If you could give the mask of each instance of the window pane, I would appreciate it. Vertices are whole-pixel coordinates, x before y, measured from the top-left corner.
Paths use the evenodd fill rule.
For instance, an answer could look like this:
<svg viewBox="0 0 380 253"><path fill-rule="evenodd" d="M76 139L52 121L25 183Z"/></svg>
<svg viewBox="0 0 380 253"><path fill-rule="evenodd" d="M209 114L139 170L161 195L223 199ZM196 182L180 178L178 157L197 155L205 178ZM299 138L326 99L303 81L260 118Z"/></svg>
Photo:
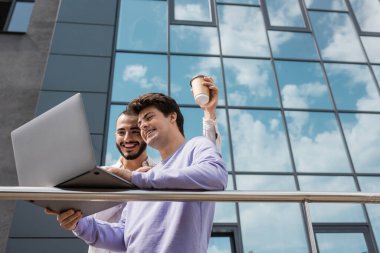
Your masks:
<svg viewBox="0 0 380 253"><path fill-rule="evenodd" d="M363 192L373 192L375 193L380 192L380 177L370 176L367 177L363 176L359 176L358 178L362 193Z"/></svg>
<svg viewBox="0 0 380 253"><path fill-rule="evenodd" d="M181 112L183 113L185 121L184 126L184 130L187 141L188 140L194 137L203 135L203 131L202 120L204 114L202 108L181 108ZM231 170L231 166L229 138L227 130L227 124L226 113L224 109L217 109L217 126L219 131L221 135L222 143L222 156L227 166L228 170Z"/></svg>
<svg viewBox="0 0 380 253"><path fill-rule="evenodd" d="M303 191L328 192L353 192L357 191L353 177L347 176L298 176L299 181L300 185L300 189Z"/></svg>
<svg viewBox="0 0 380 253"><path fill-rule="evenodd" d="M131 0L122 0L121 3L119 15L118 33L117 42L117 49L128 50L160 51L167 52L167 25L168 21L167 16L167 5L166 1Z"/></svg>
<svg viewBox="0 0 380 253"><path fill-rule="evenodd" d="M344 0L305 0L305 1L307 8L323 9L328 10L343 10L341 11L347 10L347 8Z"/></svg>
<svg viewBox="0 0 380 253"><path fill-rule="evenodd" d="M266 0L266 1L270 23L273 26L297 27L305 27L305 23L303 18L301 9L298 0Z"/></svg>
<svg viewBox="0 0 380 253"><path fill-rule="evenodd" d="M263 60L239 59L223 58L224 65L228 100L229 105L244 106L258 106L279 107L277 91L272 66L270 62L271 61Z"/></svg>
<svg viewBox="0 0 380 253"><path fill-rule="evenodd" d="M214 223L235 223L237 222L236 209L236 205L235 203L227 202L216 202L214 218ZM228 175L228 182L226 190L230 191L234 190L234 184L233 180L232 175ZM223 146L224 146L228 145L224 143ZM218 121L219 123L219 118Z"/></svg>
<svg viewBox="0 0 380 253"><path fill-rule="evenodd" d="M221 69L221 61L219 57L206 57L184 56L171 56L171 87L170 94L178 103L183 104L196 104L191 92L189 83L191 78L199 74L210 76L213 78L219 89L219 96L218 105L225 105L224 92Z"/></svg>
<svg viewBox="0 0 380 253"><path fill-rule="evenodd" d="M254 4L259 5L259 0L216 0L216 2L221 3L228 3L243 4Z"/></svg>
<svg viewBox="0 0 380 253"><path fill-rule="evenodd" d="M112 94L112 101L118 101L125 102L130 101L138 96L148 92L156 92L167 93L167 57L162 55L134 54L118 53L116 55Z"/></svg>
<svg viewBox="0 0 380 253"><path fill-rule="evenodd" d="M219 22L222 51L224 55L257 56L269 57L269 53L268 44L264 22L260 8L251 7L220 5L218 6Z"/></svg>
<svg viewBox="0 0 380 253"><path fill-rule="evenodd" d="M292 171L286 139L285 135L281 113L276 111L229 110L231 130L232 129L232 140L235 166L235 170L240 171L271 171L275 172L286 171Z"/></svg>
<svg viewBox="0 0 380 253"><path fill-rule="evenodd" d="M182 26L172 25L170 34L171 38L170 43L171 52L191 53L208 54L220 54L219 41L218 39L217 28L213 27L187 26Z"/></svg>
<svg viewBox="0 0 380 253"><path fill-rule="evenodd" d="M217 109L217 123L218 129L220 133L222 142L222 156L227 166L228 170L232 169L232 164L230 154L230 140L228 132L227 118L226 111L225 109ZM231 186L232 184L232 178L231 180ZM233 188L232 186L231 191Z"/></svg>
<svg viewBox="0 0 380 253"><path fill-rule="evenodd" d="M300 108L304 109L308 108L331 109L332 105L327 85L324 78L321 66L319 63L296 62L276 61L275 64L281 92L282 100L284 107L291 108Z"/></svg>
<svg viewBox="0 0 380 253"><path fill-rule="evenodd" d="M293 253L305 253L309 251L304 224L302 217L301 208L298 203L267 203L243 203L239 204L244 252L271 253L275 252L280 253L292 252Z"/></svg>
<svg viewBox="0 0 380 253"><path fill-rule="evenodd" d="M236 223L237 221L236 212L236 208L235 203L232 203L216 202L215 211L213 222L216 223Z"/></svg>
<svg viewBox="0 0 380 253"><path fill-rule="evenodd" d="M277 176L255 175L236 175L237 190L243 190L266 191L296 191L295 181L293 176Z"/></svg>
<svg viewBox="0 0 380 253"><path fill-rule="evenodd" d="M366 37L362 36L361 38L365 49L367 53L370 62L376 63L380 63L380 46L379 48L380 42L380 37Z"/></svg>
<svg viewBox="0 0 380 253"><path fill-rule="evenodd" d="M288 58L303 59L319 59L315 46L315 44L311 36L311 34L307 33L284 32L276 31L269 31L268 33L273 54L274 57Z"/></svg>
<svg viewBox="0 0 380 253"><path fill-rule="evenodd" d="M372 65L372 68L376 77L378 85L379 83L380 85L380 66Z"/></svg>
<svg viewBox="0 0 380 253"><path fill-rule="evenodd" d="M350 0L350 2L354 11L355 16L357 20L362 31L371 32L380 32L379 19L380 21L380 4L378 0Z"/></svg>
<svg viewBox="0 0 380 253"><path fill-rule="evenodd" d="M236 251L232 251L232 245L231 237L225 236L226 237L221 237L211 236L208 247L207 253L232 253Z"/></svg>
<svg viewBox="0 0 380 253"><path fill-rule="evenodd" d="M311 11L310 16L314 31L321 51L322 57L326 60L351 61L357 61L364 62L366 61L354 27L348 15L349 14L341 13L315 12Z"/></svg>
<svg viewBox="0 0 380 253"><path fill-rule="evenodd" d="M200 108L185 108L181 107L181 111L184 117L184 130L186 139L188 140L197 136L201 136L203 135L202 126L203 110Z"/></svg>
<svg viewBox="0 0 380 253"><path fill-rule="evenodd" d="M325 64L327 74L336 104L338 109L357 110L361 110L380 111L380 103L379 94L368 66L364 65L338 64Z"/></svg>
<svg viewBox="0 0 380 253"><path fill-rule="evenodd" d="M174 16L175 20L199 21L210 22L212 21L211 11L210 0L174 0Z"/></svg>
<svg viewBox="0 0 380 253"><path fill-rule="evenodd" d="M29 22L32 12L34 4L35 3L27 2L16 2L10 22L7 30L9 31L16 32L25 32L28 30Z"/></svg>
<svg viewBox="0 0 380 253"><path fill-rule="evenodd" d="M311 218L313 223L324 223L328 222L333 223L339 223L362 222L366 222L361 204L341 203L342 204L328 203L311 203L310 208Z"/></svg>
<svg viewBox="0 0 380 253"><path fill-rule="evenodd" d="M379 247L380 249L380 205L378 204L366 204L366 206L368 213L370 222L376 239L378 249Z"/></svg>
<svg viewBox="0 0 380 253"><path fill-rule="evenodd" d="M367 253L368 249L366 243L363 233L316 233L316 239L318 246L318 253L332 253L336 252L353 253Z"/></svg>
<svg viewBox="0 0 380 253"><path fill-rule="evenodd" d="M293 151L294 159L297 171L304 172L350 172L350 167L344 147L341 135L334 114L327 113L307 112L300 112L290 111L285 113Z"/></svg>
<svg viewBox="0 0 380 253"><path fill-rule="evenodd" d="M340 116L347 142L348 147L351 155L356 172L369 173L380 173L380 151L379 147L380 139L380 115L368 114L342 114L341 112Z"/></svg>

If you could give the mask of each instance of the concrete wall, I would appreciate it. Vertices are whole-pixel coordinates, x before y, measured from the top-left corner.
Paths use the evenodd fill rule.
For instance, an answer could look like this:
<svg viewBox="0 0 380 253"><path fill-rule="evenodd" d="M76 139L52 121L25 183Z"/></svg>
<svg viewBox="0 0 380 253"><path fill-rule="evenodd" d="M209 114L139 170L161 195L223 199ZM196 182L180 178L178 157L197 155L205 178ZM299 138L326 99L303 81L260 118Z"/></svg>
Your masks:
<svg viewBox="0 0 380 253"><path fill-rule="evenodd" d="M25 34L8 34L4 33L0 34L0 113L1 117L0 132L0 185L5 186L13 186L18 184L17 180L10 137L10 132L14 129L33 118L35 113L38 94L42 84L43 76L48 56L52 35L57 17L57 12L59 4L59 0L36 0L28 32ZM5 252L6 245L12 220L15 202L10 201L0 201L0 252Z"/></svg>

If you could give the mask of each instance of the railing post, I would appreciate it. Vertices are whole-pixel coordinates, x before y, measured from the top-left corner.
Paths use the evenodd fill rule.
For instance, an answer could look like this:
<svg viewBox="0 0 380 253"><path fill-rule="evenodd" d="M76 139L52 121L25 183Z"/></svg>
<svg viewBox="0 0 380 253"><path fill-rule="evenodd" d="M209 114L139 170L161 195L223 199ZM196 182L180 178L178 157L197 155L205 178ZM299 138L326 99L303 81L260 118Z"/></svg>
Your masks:
<svg viewBox="0 0 380 253"><path fill-rule="evenodd" d="M315 239L313 227L311 219L310 209L309 207L309 203L308 201L304 201L305 211L306 217L306 221L308 233L307 233L308 235L311 248L312 253L318 253Z"/></svg>

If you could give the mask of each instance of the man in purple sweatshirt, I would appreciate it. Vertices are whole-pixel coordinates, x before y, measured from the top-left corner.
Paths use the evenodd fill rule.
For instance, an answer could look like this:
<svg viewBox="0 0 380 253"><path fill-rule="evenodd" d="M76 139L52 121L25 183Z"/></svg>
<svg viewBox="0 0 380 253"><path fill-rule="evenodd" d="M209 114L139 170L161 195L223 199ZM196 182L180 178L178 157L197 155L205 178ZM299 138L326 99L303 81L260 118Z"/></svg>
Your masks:
<svg viewBox="0 0 380 253"><path fill-rule="evenodd" d="M115 251L125 252L174 253L203 253L207 252L208 241L211 233L215 204L211 202L153 202L129 201L125 206L120 223L112 223L102 222L91 217L81 218L81 212L70 210L58 215L58 221L63 228L73 230L74 234L90 245ZM149 93L131 101L128 108L138 115L138 123L143 140L149 145L159 151L162 160L148 172L125 171L124 177L140 188L145 189L157 189L224 190L227 184L227 171L224 163L214 144L208 139L204 137L197 137L187 141L185 140L183 128L184 119L175 100L163 94L157 93Z"/></svg>

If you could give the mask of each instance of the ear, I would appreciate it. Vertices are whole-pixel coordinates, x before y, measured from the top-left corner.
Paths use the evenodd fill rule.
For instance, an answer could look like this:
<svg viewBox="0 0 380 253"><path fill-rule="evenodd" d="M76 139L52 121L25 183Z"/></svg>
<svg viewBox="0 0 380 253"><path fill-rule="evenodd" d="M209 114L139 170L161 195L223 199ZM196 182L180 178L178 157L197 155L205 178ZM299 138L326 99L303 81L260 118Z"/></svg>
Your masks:
<svg viewBox="0 0 380 253"><path fill-rule="evenodd" d="M169 119L170 117L170 122L174 123L173 122L175 123L177 118L177 113L176 112L172 112L171 114L170 112Z"/></svg>

